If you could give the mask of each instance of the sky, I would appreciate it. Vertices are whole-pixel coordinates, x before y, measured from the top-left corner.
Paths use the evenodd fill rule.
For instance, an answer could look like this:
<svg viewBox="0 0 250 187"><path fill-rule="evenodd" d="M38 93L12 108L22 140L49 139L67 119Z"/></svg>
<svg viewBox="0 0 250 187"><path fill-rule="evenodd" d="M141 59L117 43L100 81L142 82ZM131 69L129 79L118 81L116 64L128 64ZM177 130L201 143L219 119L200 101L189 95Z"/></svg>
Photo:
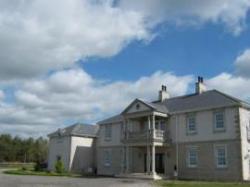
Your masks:
<svg viewBox="0 0 250 187"><path fill-rule="evenodd" d="M94 124L98 121L119 113L137 97L149 101L157 99L159 90L162 84L166 85L172 97L188 94L194 92L194 84L198 76L203 76L208 89L216 89L246 101L250 102L250 0L212 0L208 1L192 0L136 0L34 0L0 0L0 134L7 133L24 137L31 137L45 136L49 133L77 122Z"/></svg>

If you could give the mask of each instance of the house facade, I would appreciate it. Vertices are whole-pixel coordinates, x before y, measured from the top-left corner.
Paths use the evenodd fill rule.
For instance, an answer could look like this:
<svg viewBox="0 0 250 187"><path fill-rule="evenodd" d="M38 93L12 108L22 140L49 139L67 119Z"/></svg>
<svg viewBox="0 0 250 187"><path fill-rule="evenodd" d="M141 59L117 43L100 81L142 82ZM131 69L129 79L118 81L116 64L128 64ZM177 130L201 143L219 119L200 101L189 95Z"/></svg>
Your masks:
<svg viewBox="0 0 250 187"><path fill-rule="evenodd" d="M63 163L66 171L79 172L94 172L93 168L96 168L96 142L98 130L98 126L85 124L80 124L78 123L64 129L59 129L55 132L48 135L49 139L48 165L48 170L54 170L57 160L61 160Z"/></svg>
<svg viewBox="0 0 250 187"><path fill-rule="evenodd" d="M250 105L247 103L216 90L211 90L207 91L203 82L203 78L199 77L195 87L196 89L194 94L177 97L170 97L165 85L160 91L158 100L153 102L147 102L136 98L129 106L124 109L122 113L102 121L97 124L98 130L95 147L96 170L99 175L125 175L141 173L155 179L162 178L171 178L205 180L250 180Z"/></svg>

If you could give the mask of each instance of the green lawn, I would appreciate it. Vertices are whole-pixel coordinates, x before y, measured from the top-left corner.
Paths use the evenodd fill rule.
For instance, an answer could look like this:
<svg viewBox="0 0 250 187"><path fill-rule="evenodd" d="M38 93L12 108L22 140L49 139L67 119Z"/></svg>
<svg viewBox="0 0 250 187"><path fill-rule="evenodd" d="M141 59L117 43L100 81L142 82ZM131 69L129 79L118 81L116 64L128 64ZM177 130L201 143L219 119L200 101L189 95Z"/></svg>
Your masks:
<svg viewBox="0 0 250 187"><path fill-rule="evenodd" d="M45 176L60 176L75 177L79 177L82 176L78 174L66 173L60 173L62 174L53 172L39 171L30 170L16 169L11 169L13 170L8 170L4 171L5 174L20 175L28 175Z"/></svg>
<svg viewBox="0 0 250 187"><path fill-rule="evenodd" d="M250 183L237 183L219 182L203 182L185 181L158 181L156 182L157 186L162 187L236 187L234 186L243 187L250 187Z"/></svg>

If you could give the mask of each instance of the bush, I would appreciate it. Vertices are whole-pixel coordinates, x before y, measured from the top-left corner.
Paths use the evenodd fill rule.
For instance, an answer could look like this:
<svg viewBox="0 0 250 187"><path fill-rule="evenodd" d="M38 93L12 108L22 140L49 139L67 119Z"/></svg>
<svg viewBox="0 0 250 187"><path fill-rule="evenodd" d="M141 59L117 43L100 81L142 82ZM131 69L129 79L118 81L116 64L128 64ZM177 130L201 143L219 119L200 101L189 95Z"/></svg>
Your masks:
<svg viewBox="0 0 250 187"><path fill-rule="evenodd" d="M60 173L60 174L64 172L64 165L62 161L60 160L58 160L55 165L55 169L56 173Z"/></svg>
<svg viewBox="0 0 250 187"><path fill-rule="evenodd" d="M35 167L34 165L34 170L37 171L42 171L41 163L40 162L36 162Z"/></svg>
<svg viewBox="0 0 250 187"><path fill-rule="evenodd" d="M43 171L47 169L47 164L48 163L44 162L37 161L34 167L34 170L37 171Z"/></svg>
<svg viewBox="0 0 250 187"><path fill-rule="evenodd" d="M29 169L25 166L22 166L21 170L23 171L27 171Z"/></svg>

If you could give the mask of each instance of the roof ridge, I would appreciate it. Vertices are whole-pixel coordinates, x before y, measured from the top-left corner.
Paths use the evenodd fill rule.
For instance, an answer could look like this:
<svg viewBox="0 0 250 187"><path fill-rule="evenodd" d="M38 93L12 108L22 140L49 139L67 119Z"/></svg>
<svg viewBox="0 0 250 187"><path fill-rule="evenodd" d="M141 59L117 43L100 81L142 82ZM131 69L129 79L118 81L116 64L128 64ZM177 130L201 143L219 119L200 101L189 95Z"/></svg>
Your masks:
<svg viewBox="0 0 250 187"><path fill-rule="evenodd" d="M178 99L187 97L192 96L200 95L203 94L203 93L199 94L195 93L191 93L189 94L183 95L172 97L168 98L170 99L165 99L167 100ZM158 100L150 102L153 103L157 103L155 104L160 103L162 103ZM208 90L204 92L205 93L210 92L215 90Z"/></svg>

